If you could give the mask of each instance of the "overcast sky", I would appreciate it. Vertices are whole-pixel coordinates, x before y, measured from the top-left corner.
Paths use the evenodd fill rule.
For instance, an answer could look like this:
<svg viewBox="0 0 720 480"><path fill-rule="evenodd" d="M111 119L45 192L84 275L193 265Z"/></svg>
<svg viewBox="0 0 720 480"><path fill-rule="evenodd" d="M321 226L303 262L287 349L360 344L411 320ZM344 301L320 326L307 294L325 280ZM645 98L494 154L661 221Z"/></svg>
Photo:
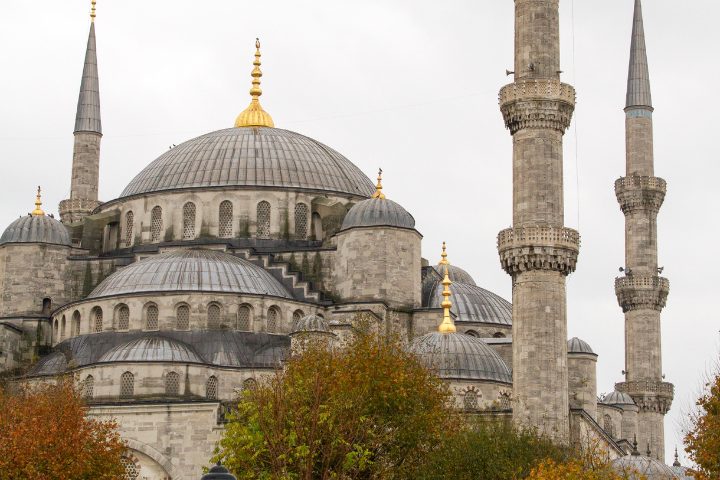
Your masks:
<svg viewBox="0 0 720 480"><path fill-rule="evenodd" d="M356 0L275 1L99 0L96 25L103 127L100 188L101 200L113 200L136 173L172 145L214 130L230 127L247 104L255 36L262 38L263 103L278 127L298 131L337 149L373 178L379 165L384 169L386 193L413 213L423 237L423 256L436 262L441 241L447 240L451 261L471 272L480 285L510 299L510 278L500 269L495 246L497 232L512 222L511 136L504 128L497 104L497 91L512 79L503 73L513 65L513 2L509 0ZM671 282L671 293L663 317L663 360L666 379L676 385L675 401L666 421L667 459L681 440L679 422L699 391L703 375L719 348L717 287L718 192L717 119L718 97L710 87L720 75L717 59L719 3L709 0L645 0L644 12L654 105L656 174L668 180L668 193L658 221L660 263ZM615 300L613 280L624 260L624 222L613 192L613 181L624 173L624 102L633 0L576 1L561 0L562 79L577 87L578 101L574 123L565 137L565 184L566 226L579 229L583 240L577 272L568 279L568 334L586 339L598 354L598 393L611 391L624 366L623 315ZM38 0L31 2L4 2L0 10L0 193L0 229L32 209L36 184L43 185L46 211L57 212L57 203L69 195L74 117L89 23L89 0Z"/></svg>

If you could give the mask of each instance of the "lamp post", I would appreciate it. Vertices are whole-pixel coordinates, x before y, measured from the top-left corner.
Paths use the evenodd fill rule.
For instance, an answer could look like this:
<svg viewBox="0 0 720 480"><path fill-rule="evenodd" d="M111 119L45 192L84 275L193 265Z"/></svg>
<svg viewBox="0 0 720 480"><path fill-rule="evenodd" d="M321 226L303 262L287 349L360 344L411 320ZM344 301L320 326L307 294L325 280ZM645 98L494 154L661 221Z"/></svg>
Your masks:
<svg viewBox="0 0 720 480"><path fill-rule="evenodd" d="M224 467L219 462L209 470L208 473L202 476L200 480L237 480L235 476L233 475Z"/></svg>

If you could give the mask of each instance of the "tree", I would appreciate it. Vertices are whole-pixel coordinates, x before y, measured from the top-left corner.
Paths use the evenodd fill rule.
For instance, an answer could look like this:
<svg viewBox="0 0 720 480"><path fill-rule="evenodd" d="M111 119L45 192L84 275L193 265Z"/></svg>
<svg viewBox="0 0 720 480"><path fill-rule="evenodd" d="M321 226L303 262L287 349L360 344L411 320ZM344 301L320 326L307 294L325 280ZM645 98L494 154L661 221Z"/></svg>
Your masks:
<svg viewBox="0 0 720 480"><path fill-rule="evenodd" d="M114 422L86 418L87 409L71 380L65 379L55 385L21 386L14 392L0 388L0 480L22 479L57 480L88 480L92 479L113 480L122 478L124 471L120 458L126 447L120 438Z"/></svg>
<svg viewBox="0 0 720 480"><path fill-rule="evenodd" d="M438 447L443 437L458 428L457 415L448 407L450 396L446 385L404 348L400 339L359 331L346 349L333 350L316 343L308 343L303 353L290 359L285 368L253 390L245 392L239 402L238 411L231 415L216 457L241 479L405 478L426 455Z"/></svg>
<svg viewBox="0 0 720 480"><path fill-rule="evenodd" d="M720 371L719 369L712 379L706 383L704 392L696 402L697 410L689 415L690 427L685 437L686 451L691 459L697 466L694 478L703 479L715 479L720 478Z"/></svg>
<svg viewBox="0 0 720 480"><path fill-rule="evenodd" d="M590 441L583 445L576 447L569 458L561 463L552 458L545 459L531 471L530 475L525 478L529 480L648 480L645 476L630 468L623 468L618 471L613 465L606 451L596 442Z"/></svg>

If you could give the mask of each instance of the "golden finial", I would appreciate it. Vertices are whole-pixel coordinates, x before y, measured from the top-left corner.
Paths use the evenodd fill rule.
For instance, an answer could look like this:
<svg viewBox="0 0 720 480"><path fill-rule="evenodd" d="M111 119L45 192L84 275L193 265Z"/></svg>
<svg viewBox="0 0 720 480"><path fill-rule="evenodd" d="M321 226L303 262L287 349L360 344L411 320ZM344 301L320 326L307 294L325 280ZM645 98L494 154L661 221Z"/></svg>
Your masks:
<svg viewBox="0 0 720 480"><path fill-rule="evenodd" d="M451 317L450 311L452 306L450 299L451 294L450 287L452 283L449 277L448 267L449 263L447 260L446 245L443 241L442 261L439 263L444 266L444 278L442 282L443 288L442 296L444 297L443 301L441 305L443 309L443 320L439 327L438 331L445 334L450 333L456 333L456 328Z"/></svg>
<svg viewBox="0 0 720 480"><path fill-rule="evenodd" d="M41 187L39 186L38 185L37 192L35 203L35 208L31 213L32 216L41 216L45 215L45 213L41 208L42 203L41 200Z"/></svg>
<svg viewBox="0 0 720 480"><path fill-rule="evenodd" d="M91 3L91 14L90 12L91 22L95 23L94 22L96 15L96 0L92 0Z"/></svg>
<svg viewBox="0 0 720 480"><path fill-rule="evenodd" d="M383 171L380 167L378 174L377 181L376 190L377 191L372 194L371 198L380 199L385 199L386 197L384 193L382 191L383 188L382 183L382 175Z"/></svg>
<svg viewBox="0 0 720 480"><path fill-rule="evenodd" d="M270 115L264 111L259 102L259 97L263 94L260 86L262 74L260 67L261 65L260 41L256 37L256 45L255 59L253 63L254 67L251 74L252 78L252 86L250 90L251 102L249 106L242 112L238 116L235 122L235 127L274 127L274 123Z"/></svg>

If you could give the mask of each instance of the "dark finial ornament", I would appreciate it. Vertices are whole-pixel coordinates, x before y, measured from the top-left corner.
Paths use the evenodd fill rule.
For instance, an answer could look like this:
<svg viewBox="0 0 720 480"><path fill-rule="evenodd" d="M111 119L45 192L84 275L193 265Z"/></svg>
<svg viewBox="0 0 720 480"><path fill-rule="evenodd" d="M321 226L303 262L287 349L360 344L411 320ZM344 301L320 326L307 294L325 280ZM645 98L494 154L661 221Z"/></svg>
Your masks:
<svg viewBox="0 0 720 480"><path fill-rule="evenodd" d="M202 476L200 480L237 480L235 476L230 473L226 468L222 466L220 462L219 462L209 470L208 473Z"/></svg>

